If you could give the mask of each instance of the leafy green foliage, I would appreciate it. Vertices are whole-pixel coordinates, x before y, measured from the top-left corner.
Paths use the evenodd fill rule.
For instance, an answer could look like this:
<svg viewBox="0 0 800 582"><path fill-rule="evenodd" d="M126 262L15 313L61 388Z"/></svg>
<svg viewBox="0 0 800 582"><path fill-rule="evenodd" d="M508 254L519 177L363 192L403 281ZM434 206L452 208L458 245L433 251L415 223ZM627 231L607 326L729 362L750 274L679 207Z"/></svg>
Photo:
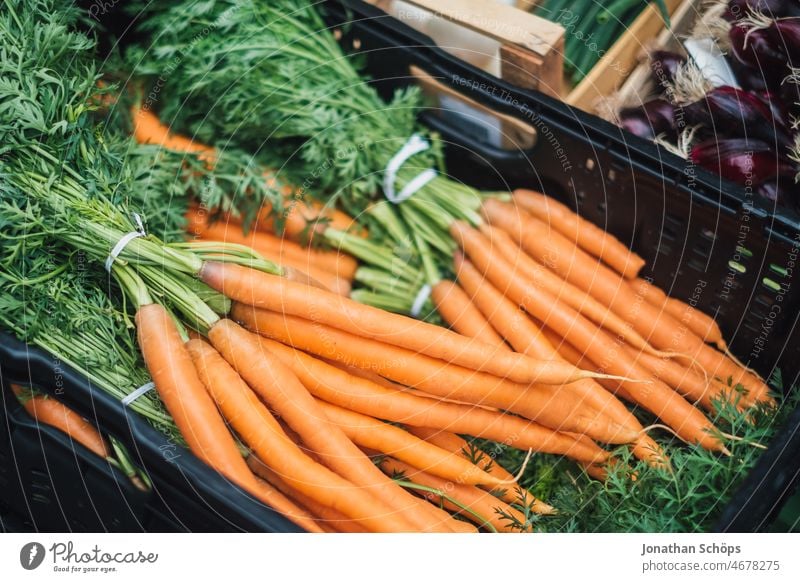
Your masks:
<svg viewBox="0 0 800 582"><path fill-rule="evenodd" d="M163 122L204 142L244 148L274 169L279 180L295 185L297 198L311 196L339 206L369 228L371 240L385 248L411 250L406 263L413 276L391 270L382 257L367 251L358 258L413 286L405 297L384 294L379 288L361 294L373 304L399 310L412 301L423 283L434 283L449 272L455 247L447 229L455 219L477 224L481 196L471 188L439 175L398 207L373 212L381 193L385 166L413 134L428 134L415 120L422 102L416 89L400 89L387 104L359 72L360 60L344 54L311 2L235 0L216 1L182 0L173 3L133 2L127 8L140 21L139 30L146 39L129 49L125 58L134 74L149 77L151 89L144 104L158 109ZM400 168L396 182L397 192L425 168L442 168L440 144L433 135L431 148L416 155Z"/></svg>
<svg viewBox="0 0 800 582"><path fill-rule="evenodd" d="M520 483L536 496L558 508L559 514L538 519L535 526L540 531L563 532L691 532L708 531L737 487L755 464L762 450L752 444L767 444L788 415L800 402L800 395L796 392L787 398L777 413L758 407L751 415L752 422L731 404L717 403L717 426L742 440L725 440L732 454L729 458L694 446L683 445L664 433L655 438L665 450L671 462L672 472L656 468L634 458L627 447L619 447L613 451L614 463L608 467L608 479L604 482L593 479L572 463L540 456L533 459ZM509 471L518 468L525 453L485 441L475 441Z"/></svg>
<svg viewBox="0 0 800 582"><path fill-rule="evenodd" d="M345 208L359 210L379 190L381 177L378 172L414 131L419 98L416 90L398 91L392 103L385 104L357 71L357 64L344 55L311 3L282 0L266 2L231 0L211 2L189 0L171 3L136 2L130 5L130 12L144 17L141 30L150 34L149 43L130 50L128 58L131 68L138 74L161 80L164 86L156 98L163 120L209 144L224 140L249 148L291 175L297 185L308 183L330 192L346 191Z"/></svg>

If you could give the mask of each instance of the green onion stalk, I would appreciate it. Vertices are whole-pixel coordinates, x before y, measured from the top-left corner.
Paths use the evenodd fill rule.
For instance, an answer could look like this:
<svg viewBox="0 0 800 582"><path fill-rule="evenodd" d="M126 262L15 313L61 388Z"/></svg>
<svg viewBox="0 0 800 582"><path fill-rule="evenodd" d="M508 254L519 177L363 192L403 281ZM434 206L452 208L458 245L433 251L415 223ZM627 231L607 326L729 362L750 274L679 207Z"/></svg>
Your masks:
<svg viewBox="0 0 800 582"><path fill-rule="evenodd" d="M139 23L140 41L129 47L124 58L133 75L149 79L160 88L145 105L157 109L163 123L202 142L216 144L220 150L233 146L253 153L285 183L296 185L298 197L313 197L342 209L368 228L371 244L361 243L347 233L327 229L324 239L330 246L353 254L370 268L386 272L380 285L368 284L352 297L395 311L406 311L423 285L433 285L452 272L452 256L456 246L448 231L453 221L464 221L474 226L481 224L480 208L485 194L445 176L439 139L415 120L423 102L416 88L399 89L386 102L362 74L360 60L346 55L311 2L282 0L269 1L227 0L212 2L181 0L170 3L134 2L126 6ZM408 158L398 169L392 187L397 194L423 171L437 169L437 175L404 201L387 202L384 184L389 163L415 134L428 141L429 147Z"/></svg>

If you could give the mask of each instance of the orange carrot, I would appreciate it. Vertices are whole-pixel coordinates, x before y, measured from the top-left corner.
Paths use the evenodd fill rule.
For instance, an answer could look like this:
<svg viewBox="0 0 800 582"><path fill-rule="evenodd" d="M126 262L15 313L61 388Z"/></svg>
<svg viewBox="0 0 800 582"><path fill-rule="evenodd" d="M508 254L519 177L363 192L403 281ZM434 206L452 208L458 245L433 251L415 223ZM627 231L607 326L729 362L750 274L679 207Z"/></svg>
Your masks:
<svg viewBox="0 0 800 582"><path fill-rule="evenodd" d="M200 159L204 159L213 164L216 158L216 153L214 148L198 143L187 137L171 134L168 127L162 124L158 118L152 111L136 107L131 110L134 137L138 143L157 145L173 151L200 154Z"/></svg>
<svg viewBox="0 0 800 582"><path fill-rule="evenodd" d="M581 289L567 282L525 253L512 239L507 233L500 229L484 224L479 227L484 237L485 252L489 252L488 245L493 249L496 247L500 255L513 265L515 272L531 284L539 286L595 323L607 329L613 334L623 338L628 343L644 352L661 357L680 357L688 359L686 355L673 352L662 352L654 348L625 321L593 297Z"/></svg>
<svg viewBox="0 0 800 582"><path fill-rule="evenodd" d="M79 443L101 458L107 458L111 456L111 451L105 439L100 433L97 428L71 409L54 398L36 394L26 391L17 385L11 383L11 389L25 409L37 422L51 426L65 433L73 440Z"/></svg>
<svg viewBox="0 0 800 582"><path fill-rule="evenodd" d="M732 379L734 383L741 383L749 390L751 399L773 402L768 395L768 387L759 379L707 345L671 316L638 297L631 287L615 273L597 262L558 233L549 231L547 226L534 217L522 213L513 207L495 200L488 200L483 206L484 214L490 222L508 232L530 254L566 280L588 292L628 322L645 338L659 349L671 350L677 346L704 367L709 374Z"/></svg>
<svg viewBox="0 0 800 582"><path fill-rule="evenodd" d="M304 201L292 193L292 188L283 188L284 206L282 210L283 234L298 241L308 237L310 243L312 235L321 233L329 227L344 231L351 231L360 236L367 237L367 232L358 226L355 220L339 210L315 201ZM186 137L170 133L169 128L160 121L151 111L134 107L131 113L134 126L134 137L138 143L148 143L158 145L174 151L200 154L200 159L204 159L213 165L217 157L216 149L209 146L198 143ZM265 207L257 220L261 228L273 230L277 229L277 223L270 207ZM274 180L270 175L265 175L265 179Z"/></svg>
<svg viewBox="0 0 800 582"><path fill-rule="evenodd" d="M698 402L707 410L713 412L714 407L711 399L723 397L721 391L710 379L704 378L692 370L684 367L676 362L640 353L629 346L625 346L631 358L637 360L655 376L684 396L694 402Z"/></svg>
<svg viewBox="0 0 800 582"><path fill-rule="evenodd" d="M608 455L590 441L580 441L513 415L423 397L389 386L381 386L365 378L355 377L347 372L299 351L274 341L262 338L262 342L299 376L302 382L315 397L348 409L374 417L413 426L426 426L505 442L517 448L564 455L593 462L602 462Z"/></svg>
<svg viewBox="0 0 800 582"><path fill-rule="evenodd" d="M247 460L248 466L262 481L268 484L297 506L305 507L309 511L299 509L310 515L316 526L329 526L335 531L340 531L348 533L363 533L369 531L354 520L348 518L338 511L322 504L292 488L271 469L254 455L250 455Z"/></svg>
<svg viewBox="0 0 800 582"><path fill-rule="evenodd" d="M420 510L415 498L388 480L336 425L328 421L322 409L290 369L276 356L259 343L257 337L230 320L220 320L207 333L214 346L261 398L265 400L300 437L307 446L319 455L323 463L358 486L363 486L390 506L404 512L402 517L415 527L423 529L434 528L439 525L429 523L428 516Z"/></svg>
<svg viewBox="0 0 800 582"><path fill-rule="evenodd" d="M420 439L400 428L369 416L354 412L323 401L318 402L330 421L341 428L353 442L358 445L392 456L428 473L453 481L470 485L484 485L494 487L500 487L513 484L504 481L485 472L465 459L454 455Z"/></svg>
<svg viewBox="0 0 800 582"><path fill-rule="evenodd" d="M500 332L514 348L540 358L548 358L563 359L538 326L503 294L486 281L470 263L457 254L455 262L455 268L462 283L482 310L486 313L494 311L492 319ZM639 435L633 449L639 458L658 465L664 462L664 454L653 440L643 433L643 427L638 421L616 397L593 380L585 379L565 386L560 389L573 391L588 404L620 424L629 427Z"/></svg>
<svg viewBox="0 0 800 582"><path fill-rule="evenodd" d="M262 230L256 225L245 235L242 223L229 215L224 215L213 223L209 223L209 214L194 206L187 211L187 232L207 240L219 240L246 245L269 257L277 257L307 270L323 271L351 282L358 266L356 260L349 256L340 252L312 249Z"/></svg>
<svg viewBox="0 0 800 582"><path fill-rule="evenodd" d="M443 493L447 497L442 497L434 493L426 492L425 496L429 499L441 503L448 509L482 527L489 525L493 526L498 532L519 532L523 530L514 526L513 519L521 526L525 525L526 520L522 513L507 504L503 501L484 491L475 487L456 483L440 478L419 470L397 459L386 457L381 464L381 469L388 475L394 476L401 475L406 480ZM448 501L448 497L465 506L472 511L467 511Z"/></svg>
<svg viewBox="0 0 800 582"><path fill-rule="evenodd" d="M200 273L200 278L208 285L238 302L294 316L298 316L314 322L331 326L354 334L418 352L475 370L482 371L523 383L535 382L559 384L597 375L584 372L562 362L541 361L462 336L452 331L408 317L383 311L328 292L288 281L281 277L235 265L206 261Z"/></svg>
<svg viewBox="0 0 800 582"><path fill-rule="evenodd" d="M584 219L563 204L548 196L531 190L519 189L514 191L514 200L530 213L549 225L553 230L557 231L585 251L600 259L628 280L635 278L645 263L643 259L631 251L617 239L589 221Z"/></svg>
<svg viewBox="0 0 800 582"><path fill-rule="evenodd" d="M466 441L456 434L436 429L417 427L409 427L409 432L426 441L452 453L460 455L474 463L485 471L505 481L511 481L514 477L489 455L470 446ZM529 491L515 484L502 491L492 492L511 505L524 503L530 507L533 512L547 515L556 513L555 508L533 497Z"/></svg>
<svg viewBox="0 0 800 582"><path fill-rule="evenodd" d="M454 267L463 286L477 306L492 322L500 333L511 345L515 350L543 359L563 359L544 336L543 332L535 325L523 310L482 276L471 263L458 254L455 258ZM573 391L593 407L613 415L620 423L641 429L640 425L621 403L592 380L586 379L566 385L559 389Z"/></svg>
<svg viewBox="0 0 800 582"><path fill-rule="evenodd" d="M259 494L258 498L272 508L288 518L294 523L309 532L314 533L322 533L323 529L318 525L311 514L292 501L280 491L265 480L257 478L256 481ZM253 454L247 459L253 458Z"/></svg>
<svg viewBox="0 0 800 582"><path fill-rule="evenodd" d="M601 369L610 370L619 376L631 378L651 378L649 383L624 382L625 391L634 397L637 402L661 418L689 442L696 442L712 450L724 450L723 445L711 434L714 427L705 416L676 393L626 357L620 357L624 349L602 330L569 307L556 301L552 295L534 286L524 285L521 280L513 276L513 267L503 259L480 252L482 245L478 244L481 234L463 225L455 224L451 229L457 242L463 247L481 273L513 300L517 302L531 314L582 351Z"/></svg>
<svg viewBox="0 0 800 582"><path fill-rule="evenodd" d="M628 429L598 416L592 409L589 416L583 416L578 400L567 393L555 400L549 392L542 393L536 385L527 386L513 383L490 375L472 371L394 346L358 337L342 331L291 316L279 314L236 303L233 307L231 315L257 333L322 357L373 370L391 379L436 395L478 404L487 404L514 412L552 428L601 436L604 442L629 442L637 436Z"/></svg>
<svg viewBox="0 0 800 582"><path fill-rule="evenodd" d="M432 288L431 298L439 313L452 329L466 336L476 338L488 344L504 346L503 340L479 311L472 303L464 291L454 282L447 280L442 280Z"/></svg>
<svg viewBox="0 0 800 582"><path fill-rule="evenodd" d="M373 532L390 531L396 532L413 530L400 514L362 488L355 485L309 457L284 433L275 419L238 374L213 347L202 341L190 340L187 345L198 371L203 377L206 388L224 416L246 444L251 447L257 456L293 488L324 505L329 506Z"/></svg>
<svg viewBox="0 0 800 582"><path fill-rule="evenodd" d="M715 320L698 309L692 306L667 296L662 290L645 279L637 278L629 283L636 292L654 306L667 312L679 321L687 325L692 332L706 342L713 343L724 352L727 348L720 329Z"/></svg>
<svg viewBox="0 0 800 582"><path fill-rule="evenodd" d="M135 316L138 335L138 342L145 363L159 395L192 452L207 464L235 482L251 491L255 489L255 481L226 425L200 379L185 345L174 322L165 308L158 303L140 306Z"/></svg>

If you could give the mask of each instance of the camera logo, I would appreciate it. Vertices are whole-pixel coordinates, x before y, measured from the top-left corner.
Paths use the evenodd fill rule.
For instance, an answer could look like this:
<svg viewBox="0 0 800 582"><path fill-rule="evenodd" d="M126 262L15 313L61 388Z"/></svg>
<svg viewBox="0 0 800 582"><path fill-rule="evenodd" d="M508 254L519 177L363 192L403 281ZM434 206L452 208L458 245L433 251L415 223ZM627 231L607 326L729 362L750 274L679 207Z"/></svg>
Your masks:
<svg viewBox="0 0 800 582"><path fill-rule="evenodd" d="M30 542L23 546L20 552L20 562L23 568L27 570L33 570L41 565L45 557L45 549L43 545L37 542Z"/></svg>

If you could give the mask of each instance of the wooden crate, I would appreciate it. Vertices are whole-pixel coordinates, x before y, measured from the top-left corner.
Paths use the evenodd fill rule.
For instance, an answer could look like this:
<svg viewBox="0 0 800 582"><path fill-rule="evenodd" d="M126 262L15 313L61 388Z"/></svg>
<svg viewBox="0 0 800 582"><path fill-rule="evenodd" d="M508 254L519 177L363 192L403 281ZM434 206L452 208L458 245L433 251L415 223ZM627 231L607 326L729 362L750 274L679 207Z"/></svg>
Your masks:
<svg viewBox="0 0 800 582"><path fill-rule="evenodd" d="M563 27L515 7L490 0L403 0L403 2L438 19L452 23L477 34L477 38L484 37L499 44L500 77L519 87L534 89L559 97L562 93L563 71L564 31ZM441 47L469 60L469 47L439 42ZM391 13L396 4L391 0L365 0ZM423 21L412 13L406 18L399 18L417 29Z"/></svg>
<svg viewBox="0 0 800 582"><path fill-rule="evenodd" d="M569 104L592 113L598 101L618 90L637 65L639 56L665 28L658 9L652 4L648 5L628 29L597 63L586 77L576 87L570 87L564 77L563 67L565 31L562 26L536 16L531 12L540 0L515 0L514 6L499 3L494 0L401 0L407 4L441 19L454 23L499 43L499 71L488 70L517 86L534 89L559 97ZM469 47L457 47L452 43L439 43L442 48L469 60ZM391 13L394 0L366 0ZM665 0L671 15L676 15L676 11L684 0ZM412 15L404 22L418 28L419 20ZM487 70L483 63L472 63ZM465 45L477 37L473 36L466 40Z"/></svg>

